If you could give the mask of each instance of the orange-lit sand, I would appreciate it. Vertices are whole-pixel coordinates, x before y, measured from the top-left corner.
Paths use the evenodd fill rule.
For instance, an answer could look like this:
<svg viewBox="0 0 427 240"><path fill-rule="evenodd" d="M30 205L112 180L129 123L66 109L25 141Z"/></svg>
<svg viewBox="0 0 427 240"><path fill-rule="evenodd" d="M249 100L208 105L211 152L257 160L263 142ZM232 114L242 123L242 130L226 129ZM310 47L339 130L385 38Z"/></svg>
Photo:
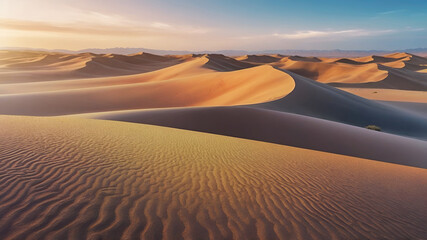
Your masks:
<svg viewBox="0 0 427 240"><path fill-rule="evenodd" d="M427 195L427 172L421 169L266 143L174 129L136 124L95 120L59 118L11 117L3 116L0 121L1 154L0 171L0 195L2 199L0 206L0 233L3 239L178 239L253 239L314 239L318 238L339 239L422 239L426 233L425 224L427 207L422 199Z"/></svg>
<svg viewBox="0 0 427 240"><path fill-rule="evenodd" d="M184 63L182 69L178 65L158 71L140 75L132 75L125 78L89 79L48 82L17 84L6 84L0 91L8 93L0 96L0 113L5 114L32 115L58 115L131 109L189 106L209 106L250 104L275 100L284 96L293 90L294 84L293 80L289 75L270 66L261 66L228 72L224 72L202 69L205 65L212 62L207 58L203 58ZM188 65L192 67L193 72L186 72ZM187 73L180 76L183 71Z"/></svg>
<svg viewBox="0 0 427 240"><path fill-rule="evenodd" d="M127 55L82 53L71 54L30 51L0 51L0 239L424 239L427 234L425 223L427 219L427 171L427 59L406 53L356 58L330 58L272 55L251 55L232 57L216 54L161 56L145 53ZM365 129L369 125L376 125L382 132Z"/></svg>
<svg viewBox="0 0 427 240"><path fill-rule="evenodd" d="M427 93L424 91L412 91L393 89L361 88L340 88L345 91L364 98L375 100L390 101L413 102L423 103L427 103Z"/></svg>

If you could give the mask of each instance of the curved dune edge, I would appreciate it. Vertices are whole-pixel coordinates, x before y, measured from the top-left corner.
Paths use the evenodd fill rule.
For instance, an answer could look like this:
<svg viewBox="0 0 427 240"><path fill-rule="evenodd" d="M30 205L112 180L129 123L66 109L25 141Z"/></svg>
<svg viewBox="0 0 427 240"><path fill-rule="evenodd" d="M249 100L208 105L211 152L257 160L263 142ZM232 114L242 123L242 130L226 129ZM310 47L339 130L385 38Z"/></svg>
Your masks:
<svg viewBox="0 0 427 240"><path fill-rule="evenodd" d="M75 117L120 121L156 125L229 136L255 140L340 154L423 168L427 168L427 142L352 126L290 113L281 112L242 106L236 107L203 107L121 111L87 114L69 115Z"/></svg>
<svg viewBox="0 0 427 240"><path fill-rule="evenodd" d="M317 239L394 239L398 238L421 239L427 234L425 227L426 207L422 200L427 194L427 175L425 170L272 144L161 127L106 121L62 118L11 117L1 116L0 121L5 128L0 128L0 177L0 214L0 233L3 239L68 239L120 239L178 239L249 239L255 237L261 239Z"/></svg>
<svg viewBox="0 0 427 240"><path fill-rule="evenodd" d="M70 89L65 89L72 83L64 82L65 90L16 94L6 94L0 95L0 114L48 116L107 111L137 109L194 106L221 106L253 104L277 100L293 91L295 84L293 78L288 74L266 65L239 70L226 72L212 72L187 76L168 80L141 82L93 87L85 87L74 89L75 85ZM197 67L208 62L202 59L202 63L196 63ZM79 81L79 84L92 84Z"/></svg>
<svg viewBox="0 0 427 240"><path fill-rule="evenodd" d="M295 80L295 89L283 98L269 102L251 105L251 107L298 114L332 121L361 127L365 127L369 125L376 125L380 127L382 131L393 134L425 140L427 139L427 118L389 105L382 104L376 101L365 99L338 89L301 76L297 74L287 71L287 73Z"/></svg>

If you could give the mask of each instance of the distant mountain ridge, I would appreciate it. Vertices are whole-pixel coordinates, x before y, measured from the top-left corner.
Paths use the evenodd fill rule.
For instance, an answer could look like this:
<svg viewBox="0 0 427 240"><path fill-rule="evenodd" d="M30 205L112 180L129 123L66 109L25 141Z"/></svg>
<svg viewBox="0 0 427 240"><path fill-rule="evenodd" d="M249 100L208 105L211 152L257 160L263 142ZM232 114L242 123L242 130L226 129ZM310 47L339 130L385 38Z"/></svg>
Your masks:
<svg viewBox="0 0 427 240"><path fill-rule="evenodd" d="M342 50L338 49L328 50L267 50L257 51L235 50L202 51L190 51L168 50L163 50L143 48L93 48L89 48L75 51L63 49L51 49L29 48L15 48L0 48L0 50L25 50L48 51L53 52L76 53L90 52L97 54L120 54L124 55L137 53L140 52L144 52L159 55L181 55L194 53L195 54L223 54L229 56L237 56L253 54L273 54L292 55L307 56L330 57L360 57L370 55L381 55L399 52L405 52L421 56L427 56L427 48L420 48L397 50Z"/></svg>

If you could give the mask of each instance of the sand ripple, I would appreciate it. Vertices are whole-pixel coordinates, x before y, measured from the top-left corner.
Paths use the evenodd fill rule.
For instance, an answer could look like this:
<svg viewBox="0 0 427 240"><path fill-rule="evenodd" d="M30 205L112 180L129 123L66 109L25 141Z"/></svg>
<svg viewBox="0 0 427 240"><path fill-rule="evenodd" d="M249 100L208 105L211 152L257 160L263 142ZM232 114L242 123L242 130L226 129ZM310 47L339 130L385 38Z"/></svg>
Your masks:
<svg viewBox="0 0 427 240"><path fill-rule="evenodd" d="M93 120L61 118L10 117L2 116L0 122L0 232L2 239L291 239L422 239L426 237L427 208L425 204L427 193L427 171L421 169L254 141L147 125Z"/></svg>

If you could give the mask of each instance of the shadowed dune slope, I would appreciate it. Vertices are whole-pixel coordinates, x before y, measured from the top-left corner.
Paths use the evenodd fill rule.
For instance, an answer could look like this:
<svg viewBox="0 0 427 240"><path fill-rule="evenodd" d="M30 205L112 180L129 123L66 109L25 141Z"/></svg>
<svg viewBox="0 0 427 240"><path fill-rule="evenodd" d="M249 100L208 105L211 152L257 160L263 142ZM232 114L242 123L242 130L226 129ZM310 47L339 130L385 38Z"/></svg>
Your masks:
<svg viewBox="0 0 427 240"><path fill-rule="evenodd" d="M236 57L235 59L239 61L241 61L251 63L271 63L280 61L283 57L284 56L278 55L246 55L244 56Z"/></svg>
<svg viewBox="0 0 427 240"><path fill-rule="evenodd" d="M333 86L338 87L368 88L376 88L395 89L406 90L423 91L427 91L427 74L413 71L406 69L398 69L390 67L384 66L379 66L379 69L387 71L388 73L387 77L381 81L362 83L354 83L350 84L338 83L329 83Z"/></svg>
<svg viewBox="0 0 427 240"><path fill-rule="evenodd" d="M211 133L275 143L353 156L418 167L427 168L427 142L388 134L329 121L293 114L255 108L234 106L235 107L203 107L145 110L122 111L90 114L75 115L79 117L111 120L150 124Z"/></svg>
<svg viewBox="0 0 427 240"><path fill-rule="evenodd" d="M13 117L1 116L0 136L0 233L3 239L229 239L423 239L426 235L427 208L423 199L427 194L427 172L423 169L415 168L261 142L160 127L109 121L59 118Z"/></svg>
<svg viewBox="0 0 427 240"><path fill-rule="evenodd" d="M234 58L229 57L219 54L206 54L204 57L210 60L205 64L206 69L207 68L212 69L216 71L232 71L256 66L256 65L249 63L235 60Z"/></svg>
<svg viewBox="0 0 427 240"><path fill-rule="evenodd" d="M427 103L412 102L408 102L390 101L380 101L381 103L393 106L400 109L411 112L412 113L418 114L427 118Z"/></svg>
<svg viewBox="0 0 427 240"><path fill-rule="evenodd" d="M292 76L295 81L295 89L285 97L275 101L253 105L254 107L279 111L295 113L348 124L363 127L370 125L377 125L385 132L423 139L427 139L427 118L398 109L391 106L382 104L378 102L362 98L321 83L305 78L293 73L287 72Z"/></svg>
<svg viewBox="0 0 427 240"><path fill-rule="evenodd" d="M55 91L0 95L0 114L21 115L59 115L132 109L195 106L242 105L270 101L278 99L291 92L296 84L289 75L270 66L265 65L236 71L224 72L211 72L201 75L192 75L187 77L168 80L116 85ZM68 83L64 82L62 86L69 87ZM78 84L85 84L81 80Z"/></svg>

